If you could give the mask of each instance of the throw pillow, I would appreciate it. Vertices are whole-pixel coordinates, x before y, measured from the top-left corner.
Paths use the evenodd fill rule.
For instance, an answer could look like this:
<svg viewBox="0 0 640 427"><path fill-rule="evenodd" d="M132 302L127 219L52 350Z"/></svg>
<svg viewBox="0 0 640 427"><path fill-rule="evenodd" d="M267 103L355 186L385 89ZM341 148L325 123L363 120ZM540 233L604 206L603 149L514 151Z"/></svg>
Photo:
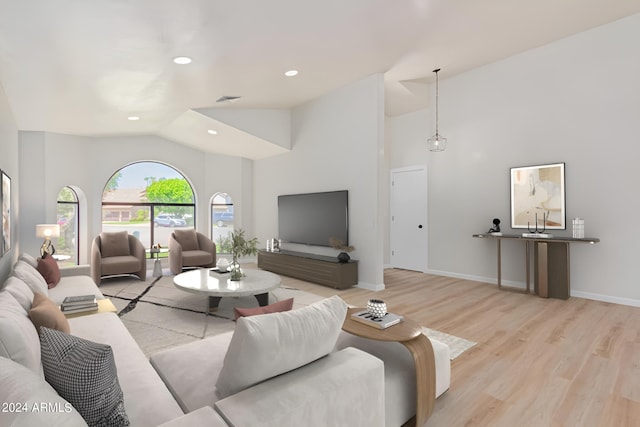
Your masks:
<svg viewBox="0 0 640 427"><path fill-rule="evenodd" d="M27 284L34 293L39 292L48 295L48 286L46 282L40 273L33 267L24 261L20 260L14 265L14 275L20 279Z"/></svg>
<svg viewBox="0 0 640 427"><path fill-rule="evenodd" d="M122 426L129 425L129 420L124 408L123 393L119 384L112 348L108 345L96 343L44 327L39 330L42 352L42 362L46 379L58 393L62 397L72 404L85 420L89 426Z"/></svg>
<svg viewBox="0 0 640 427"><path fill-rule="evenodd" d="M30 318L38 331L42 325L48 328L59 330L66 333L70 333L70 329L68 321L59 308L48 298L44 295L39 293L35 293L32 306L28 313Z"/></svg>
<svg viewBox="0 0 640 427"><path fill-rule="evenodd" d="M6 281L4 290L12 295L20 304L25 311L28 311L31 307L34 296L34 293L26 283L15 276L10 276Z"/></svg>
<svg viewBox="0 0 640 427"><path fill-rule="evenodd" d="M290 298L285 300L280 301L264 306L252 308L234 308L235 320L236 320L240 317L247 317L256 315L265 314L288 311L292 309L294 298Z"/></svg>
<svg viewBox="0 0 640 427"><path fill-rule="evenodd" d="M13 427L42 426L86 427L86 423L70 403L61 398L51 386L44 381L43 377L33 372L8 358L0 357L0 401L4 405L0 413L0 425Z"/></svg>
<svg viewBox="0 0 640 427"><path fill-rule="evenodd" d="M240 317L237 321L234 333L227 350L222 368L216 384L218 397L223 398L234 394L265 380L292 370L325 356L332 351L335 345L347 312L347 305L340 297L335 296L306 307L290 311L249 317Z"/></svg>
<svg viewBox="0 0 640 427"><path fill-rule="evenodd" d="M183 251L199 250L199 247L197 235L195 229L181 229L179 230L175 230L173 234L176 240L180 245Z"/></svg>
<svg viewBox="0 0 640 427"><path fill-rule="evenodd" d="M53 288L59 283L61 278L61 274L57 263L55 259L49 254L45 253L43 257L37 260L37 271L42 275L45 280L47 284L49 289Z"/></svg>
<svg viewBox="0 0 640 427"><path fill-rule="evenodd" d="M23 260L24 261L30 265L35 268L37 267L37 260L31 255L27 253L22 253L19 258L19 260Z"/></svg>
<svg viewBox="0 0 640 427"><path fill-rule="evenodd" d="M42 375L42 367L40 361L40 345L37 332L33 324L29 319L26 312L10 293L3 291L0 294L0 356L9 358L21 364L37 374Z"/></svg>
<svg viewBox="0 0 640 427"><path fill-rule="evenodd" d="M122 231L120 232L104 232L100 233L100 251L102 257L125 256L130 255L128 231Z"/></svg>

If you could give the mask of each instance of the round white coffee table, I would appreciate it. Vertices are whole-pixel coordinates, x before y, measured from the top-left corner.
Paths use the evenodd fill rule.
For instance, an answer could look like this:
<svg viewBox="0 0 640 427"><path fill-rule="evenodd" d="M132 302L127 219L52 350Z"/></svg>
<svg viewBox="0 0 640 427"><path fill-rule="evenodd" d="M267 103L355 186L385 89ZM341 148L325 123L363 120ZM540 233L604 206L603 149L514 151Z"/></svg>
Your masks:
<svg viewBox="0 0 640 427"><path fill-rule="evenodd" d="M208 312L217 311L220 300L224 297L228 297L255 296L260 306L264 306L268 304L268 292L281 286L281 279L278 275L268 272L260 270L244 270L245 276L239 281L231 281L229 273L221 274L212 269L201 268L182 273L175 276L173 280L175 286L179 289L188 292L208 295Z"/></svg>

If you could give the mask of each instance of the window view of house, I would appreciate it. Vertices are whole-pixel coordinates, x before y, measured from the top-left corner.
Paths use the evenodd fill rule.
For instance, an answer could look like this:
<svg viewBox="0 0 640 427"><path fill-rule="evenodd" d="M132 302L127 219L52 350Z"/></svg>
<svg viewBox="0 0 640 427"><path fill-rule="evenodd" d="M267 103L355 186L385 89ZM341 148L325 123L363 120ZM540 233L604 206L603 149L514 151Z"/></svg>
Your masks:
<svg viewBox="0 0 640 427"><path fill-rule="evenodd" d="M164 164L155 162L139 162L127 166L114 173L105 186L102 199L102 231L113 232L125 230L139 239L147 249L156 244L167 247L170 235L175 228L194 228L195 218L195 198L190 184L182 174L173 168Z"/></svg>
<svg viewBox="0 0 640 427"><path fill-rule="evenodd" d="M231 252L230 247L229 236L234 229L234 208L232 198L226 193L218 193L213 196L211 207L211 238L216 245L216 249L217 253L227 254Z"/></svg>
<svg viewBox="0 0 640 427"><path fill-rule="evenodd" d="M60 227L60 235L57 240L56 249L56 255L61 266L68 265L77 265L79 252L78 241L78 225L79 210L78 197L76 193L72 188L67 186L61 189L58 195L57 202L57 222Z"/></svg>

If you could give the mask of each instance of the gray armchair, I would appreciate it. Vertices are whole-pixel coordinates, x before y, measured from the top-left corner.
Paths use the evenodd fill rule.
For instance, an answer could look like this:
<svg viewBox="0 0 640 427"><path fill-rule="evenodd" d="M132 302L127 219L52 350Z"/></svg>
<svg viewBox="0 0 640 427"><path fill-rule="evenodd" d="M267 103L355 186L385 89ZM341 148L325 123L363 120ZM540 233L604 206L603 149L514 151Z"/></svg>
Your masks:
<svg viewBox="0 0 640 427"><path fill-rule="evenodd" d="M174 231L169 238L169 261L170 269L173 274L177 274L181 273L184 267L204 267L208 268L215 267L216 263L216 247L214 242L203 234L195 231L195 229L180 229Z"/></svg>
<svg viewBox="0 0 640 427"><path fill-rule="evenodd" d="M90 268L92 278L98 286L101 282L102 277L106 276L130 274L138 276L142 281L146 280L146 272L147 270L145 249L141 242L134 236L123 231L110 233L104 232L97 236L92 243L91 258L91 264Z"/></svg>

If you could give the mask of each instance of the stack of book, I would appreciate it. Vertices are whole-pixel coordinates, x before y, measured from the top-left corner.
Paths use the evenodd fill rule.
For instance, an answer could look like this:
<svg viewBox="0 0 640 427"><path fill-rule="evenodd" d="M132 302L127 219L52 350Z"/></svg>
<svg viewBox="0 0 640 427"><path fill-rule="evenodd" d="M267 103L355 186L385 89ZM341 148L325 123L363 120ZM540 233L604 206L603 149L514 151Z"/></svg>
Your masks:
<svg viewBox="0 0 640 427"><path fill-rule="evenodd" d="M387 313L382 317L377 317L370 314L367 310L357 312L352 315L352 319L361 323L380 329L385 329L389 327L399 323L403 321L403 316L391 313Z"/></svg>
<svg viewBox="0 0 640 427"><path fill-rule="evenodd" d="M95 295L81 295L79 296L70 296L65 298L62 303L60 307L63 313L71 313L87 311L95 310L99 309Z"/></svg>

